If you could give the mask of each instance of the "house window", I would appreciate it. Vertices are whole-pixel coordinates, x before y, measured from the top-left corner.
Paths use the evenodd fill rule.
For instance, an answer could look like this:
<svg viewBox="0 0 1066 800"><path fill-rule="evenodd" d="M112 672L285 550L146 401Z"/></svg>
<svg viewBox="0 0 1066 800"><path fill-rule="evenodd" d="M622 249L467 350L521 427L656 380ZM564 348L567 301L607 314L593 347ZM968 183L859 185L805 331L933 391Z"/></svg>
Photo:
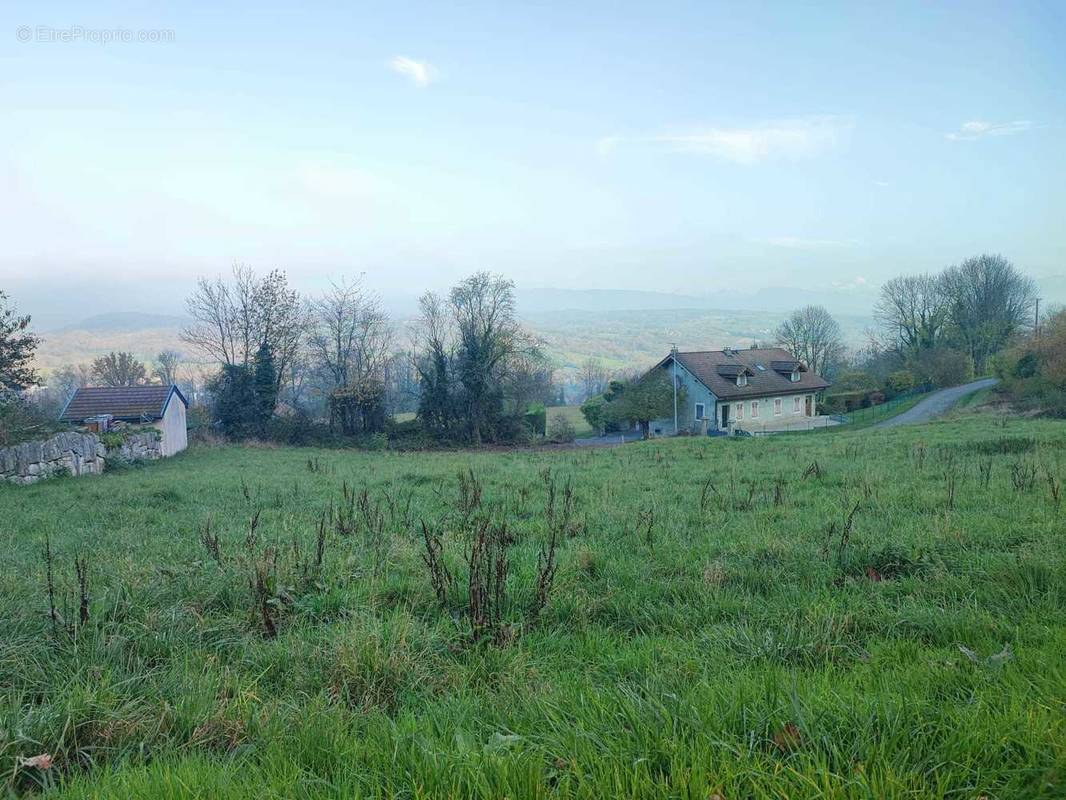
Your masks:
<svg viewBox="0 0 1066 800"><path fill-rule="evenodd" d="M792 382L798 382L800 379L800 373L798 369L791 372L790 378Z"/></svg>
<svg viewBox="0 0 1066 800"><path fill-rule="evenodd" d="M736 420L743 420L744 416L744 404L741 402L734 405L736 413Z"/></svg>
<svg viewBox="0 0 1066 800"><path fill-rule="evenodd" d="M782 398L774 398L774 416L781 415L782 411Z"/></svg>
<svg viewBox="0 0 1066 800"><path fill-rule="evenodd" d="M737 386L742 387L746 386L748 382L747 375L743 373L738 375L737 380Z"/></svg>
<svg viewBox="0 0 1066 800"><path fill-rule="evenodd" d="M794 413L799 413L801 410L801 396L797 395L792 399L794 399L793 410Z"/></svg>
<svg viewBox="0 0 1066 800"><path fill-rule="evenodd" d="M705 405L702 403L695 403L695 419L700 420L704 419L705 409Z"/></svg>
<svg viewBox="0 0 1066 800"><path fill-rule="evenodd" d="M756 400L751 402L751 415L752 419L758 418L759 414L759 401Z"/></svg>

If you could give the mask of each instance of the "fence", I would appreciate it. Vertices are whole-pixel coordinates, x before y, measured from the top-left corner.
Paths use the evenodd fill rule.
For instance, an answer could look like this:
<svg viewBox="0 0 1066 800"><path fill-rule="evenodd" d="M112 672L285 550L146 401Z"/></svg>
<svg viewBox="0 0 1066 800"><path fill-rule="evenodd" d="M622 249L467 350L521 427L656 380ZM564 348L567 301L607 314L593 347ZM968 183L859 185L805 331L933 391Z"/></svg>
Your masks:
<svg viewBox="0 0 1066 800"><path fill-rule="evenodd" d="M806 417L796 422L777 425L770 429L747 429L739 427L734 428L734 434L738 436L760 437L786 433L808 432L818 430L823 430L848 422L842 415L821 415L816 417Z"/></svg>

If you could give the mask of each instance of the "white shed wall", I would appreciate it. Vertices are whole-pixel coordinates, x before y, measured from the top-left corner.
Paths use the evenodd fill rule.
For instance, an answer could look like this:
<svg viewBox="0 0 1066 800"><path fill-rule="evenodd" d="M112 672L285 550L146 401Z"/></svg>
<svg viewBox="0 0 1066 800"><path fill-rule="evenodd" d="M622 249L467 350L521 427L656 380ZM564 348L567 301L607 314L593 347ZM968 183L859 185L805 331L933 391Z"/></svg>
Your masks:
<svg viewBox="0 0 1066 800"><path fill-rule="evenodd" d="M187 425L185 404L176 396L172 396L162 419L154 425L162 432L162 455L171 456L187 448Z"/></svg>

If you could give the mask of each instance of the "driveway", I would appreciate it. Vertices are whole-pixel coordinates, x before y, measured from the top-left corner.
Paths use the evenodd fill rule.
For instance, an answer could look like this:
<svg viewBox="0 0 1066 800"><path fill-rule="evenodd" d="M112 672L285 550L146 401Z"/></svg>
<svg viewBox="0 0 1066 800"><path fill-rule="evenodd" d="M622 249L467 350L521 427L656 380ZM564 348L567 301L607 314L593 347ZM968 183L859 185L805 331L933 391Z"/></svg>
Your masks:
<svg viewBox="0 0 1066 800"><path fill-rule="evenodd" d="M870 427L868 430L880 429L927 422L945 413L963 398L975 392L997 385L998 379L988 378L966 384L937 391L928 396L906 411Z"/></svg>
<svg viewBox="0 0 1066 800"><path fill-rule="evenodd" d="M627 431L623 433L611 433L604 436L581 438L575 439L572 445L576 447L598 447L625 444L625 443L640 440L642 437L640 431Z"/></svg>

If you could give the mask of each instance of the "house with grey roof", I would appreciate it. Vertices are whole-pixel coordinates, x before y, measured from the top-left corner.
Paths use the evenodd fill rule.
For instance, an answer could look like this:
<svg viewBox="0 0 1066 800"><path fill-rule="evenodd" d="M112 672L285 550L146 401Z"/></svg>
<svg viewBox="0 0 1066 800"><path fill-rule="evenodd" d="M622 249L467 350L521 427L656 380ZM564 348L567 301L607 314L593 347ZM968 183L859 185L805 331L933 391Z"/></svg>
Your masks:
<svg viewBox="0 0 1066 800"><path fill-rule="evenodd" d="M673 417L652 421L651 432L656 435L667 435L679 432L731 432L737 428L762 431L795 429L817 418L817 395L831 385L783 348L727 349L712 351L671 352L651 370L664 370L683 391L684 402L678 402L676 430Z"/></svg>
<svg viewBox="0 0 1066 800"><path fill-rule="evenodd" d="M126 387L80 387L68 402L60 416L60 421L75 425L91 425L95 428L106 430L107 421L118 421L157 428L161 435L161 451L164 456L170 456L187 448L187 400L176 385L146 385Z"/></svg>

